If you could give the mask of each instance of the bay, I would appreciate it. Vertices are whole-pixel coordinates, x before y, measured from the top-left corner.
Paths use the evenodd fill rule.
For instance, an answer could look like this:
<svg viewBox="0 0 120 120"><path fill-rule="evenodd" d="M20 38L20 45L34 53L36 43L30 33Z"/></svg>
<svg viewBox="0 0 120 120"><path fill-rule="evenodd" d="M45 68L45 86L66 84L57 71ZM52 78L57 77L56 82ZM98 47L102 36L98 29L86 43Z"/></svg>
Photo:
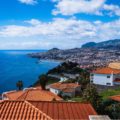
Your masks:
<svg viewBox="0 0 120 120"><path fill-rule="evenodd" d="M16 83L18 80L22 80L24 84L24 87L28 87L34 83L38 78L39 75L46 73L51 69L59 65L61 63L57 61L46 61L42 60L38 65L38 59L28 57L27 55L28 53L39 52L46 52L43 50L24 50L1 50L0 53L0 93L5 92L10 90L14 90L18 88L16 88Z"/></svg>

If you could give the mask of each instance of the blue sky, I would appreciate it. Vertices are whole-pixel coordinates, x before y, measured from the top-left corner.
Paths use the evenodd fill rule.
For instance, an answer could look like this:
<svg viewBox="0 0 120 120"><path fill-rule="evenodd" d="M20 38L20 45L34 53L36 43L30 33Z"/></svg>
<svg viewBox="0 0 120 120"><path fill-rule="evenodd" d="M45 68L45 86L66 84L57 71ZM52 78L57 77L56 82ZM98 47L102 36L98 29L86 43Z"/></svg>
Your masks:
<svg viewBox="0 0 120 120"><path fill-rule="evenodd" d="M120 39L120 0L0 0L0 49L49 49L55 47L63 49L78 47L87 42L92 42L90 41L98 42L107 40L112 39Z"/></svg>

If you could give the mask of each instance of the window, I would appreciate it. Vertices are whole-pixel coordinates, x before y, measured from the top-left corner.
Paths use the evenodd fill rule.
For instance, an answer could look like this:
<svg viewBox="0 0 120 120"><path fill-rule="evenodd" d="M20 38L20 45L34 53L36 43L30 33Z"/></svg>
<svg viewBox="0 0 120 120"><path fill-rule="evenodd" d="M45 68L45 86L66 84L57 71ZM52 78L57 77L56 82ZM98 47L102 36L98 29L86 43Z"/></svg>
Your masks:
<svg viewBox="0 0 120 120"><path fill-rule="evenodd" d="M91 76L94 76L94 74L91 74Z"/></svg>
<svg viewBox="0 0 120 120"><path fill-rule="evenodd" d="M107 77L108 78L110 78L109 74Z"/></svg>
<svg viewBox="0 0 120 120"><path fill-rule="evenodd" d="M106 83L106 85L110 86L112 84L110 83Z"/></svg>

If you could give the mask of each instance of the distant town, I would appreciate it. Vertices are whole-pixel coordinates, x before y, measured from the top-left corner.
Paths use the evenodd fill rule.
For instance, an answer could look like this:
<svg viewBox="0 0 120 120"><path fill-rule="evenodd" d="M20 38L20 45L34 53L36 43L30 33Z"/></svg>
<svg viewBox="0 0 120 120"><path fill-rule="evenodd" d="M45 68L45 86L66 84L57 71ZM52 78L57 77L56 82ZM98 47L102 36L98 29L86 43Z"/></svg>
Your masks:
<svg viewBox="0 0 120 120"><path fill-rule="evenodd" d="M107 65L111 62L118 61L120 61L120 40L109 40L111 41L107 41L99 43L93 45L93 43L88 43L84 45L80 48L71 49L67 50L62 50L55 48L52 49L46 52L42 53L35 53L29 54L29 56L46 60L48 59L51 60L57 60L68 61L78 63L81 68L89 68L94 66L97 67L103 67Z"/></svg>

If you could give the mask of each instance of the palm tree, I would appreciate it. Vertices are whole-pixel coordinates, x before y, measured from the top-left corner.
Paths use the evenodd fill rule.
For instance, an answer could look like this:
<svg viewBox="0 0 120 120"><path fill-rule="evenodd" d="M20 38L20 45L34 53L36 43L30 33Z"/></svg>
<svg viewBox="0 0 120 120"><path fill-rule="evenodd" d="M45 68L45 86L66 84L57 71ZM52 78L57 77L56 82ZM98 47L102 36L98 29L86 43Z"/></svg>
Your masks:
<svg viewBox="0 0 120 120"><path fill-rule="evenodd" d="M23 82L24 81L20 80L16 83L16 85L18 89L18 90L22 90L23 88Z"/></svg>

